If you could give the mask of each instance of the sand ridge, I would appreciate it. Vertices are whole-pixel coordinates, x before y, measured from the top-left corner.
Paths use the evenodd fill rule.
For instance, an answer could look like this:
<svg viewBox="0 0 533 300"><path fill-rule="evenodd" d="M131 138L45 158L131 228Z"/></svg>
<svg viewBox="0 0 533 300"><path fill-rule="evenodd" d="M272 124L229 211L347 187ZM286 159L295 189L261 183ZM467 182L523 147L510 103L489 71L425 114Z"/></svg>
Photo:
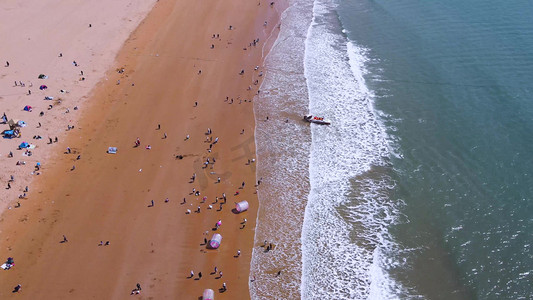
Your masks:
<svg viewBox="0 0 533 300"><path fill-rule="evenodd" d="M143 23L130 37L117 59L117 70L107 72L107 80L100 83L90 99L96 99L68 137L58 143L58 147L74 149L72 154L54 153L52 159L56 163L42 167L47 174L38 180L21 207L4 214L0 223L2 228L1 250L4 256L14 256L16 267L0 274L0 296L11 296L10 289L19 283L24 287L20 295L29 298L50 297L59 299L76 298L119 298L127 296L138 281L142 287L141 294L135 297L164 299L178 296L199 297L204 288L215 289L218 299L248 299L249 269L257 204L256 192L253 100L260 83L262 69L254 70L261 63L263 40L275 30L279 12L275 6L240 1L220 2L193 2L160 0ZM223 222L217 232L223 235L222 246L216 250L205 249L204 238L209 239L218 220ZM252 209L242 214L232 213L233 202L248 200ZM105 152L108 146L118 146L118 153L114 155ZM220 201L224 192L228 200L220 209ZM218 290L225 281L228 289L221 294ZM222 278L213 273L215 265L223 274ZM133 147L137 136L141 142L140 147ZM98 246L100 241L110 241L109 245ZM191 269L196 277L187 278ZM206 135L207 128L212 128L212 134ZM61 243L64 234L69 241ZM200 213L192 213L200 205ZM197 281L199 271L204 275Z"/></svg>

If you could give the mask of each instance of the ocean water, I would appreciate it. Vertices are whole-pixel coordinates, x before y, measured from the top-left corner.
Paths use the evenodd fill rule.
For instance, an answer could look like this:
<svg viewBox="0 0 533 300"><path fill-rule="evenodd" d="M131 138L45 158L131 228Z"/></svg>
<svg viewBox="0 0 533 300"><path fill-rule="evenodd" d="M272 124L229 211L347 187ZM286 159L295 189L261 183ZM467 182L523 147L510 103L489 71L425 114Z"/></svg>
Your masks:
<svg viewBox="0 0 533 300"><path fill-rule="evenodd" d="M271 253L264 253L259 245L254 250L251 272L260 278L251 288L253 299L533 299L533 233L533 98L533 24L530 20L533 7L529 1L502 2L494 1L415 1L317 0L313 1L292 0L283 17L280 35L266 62L267 74L262 87L263 95L256 101L258 160L258 177L265 176L267 184L258 192L261 203L255 242L272 238L278 247ZM307 112L332 119L332 126L310 126L298 120ZM283 269L282 279L271 275ZM261 122L268 114L270 121Z"/></svg>

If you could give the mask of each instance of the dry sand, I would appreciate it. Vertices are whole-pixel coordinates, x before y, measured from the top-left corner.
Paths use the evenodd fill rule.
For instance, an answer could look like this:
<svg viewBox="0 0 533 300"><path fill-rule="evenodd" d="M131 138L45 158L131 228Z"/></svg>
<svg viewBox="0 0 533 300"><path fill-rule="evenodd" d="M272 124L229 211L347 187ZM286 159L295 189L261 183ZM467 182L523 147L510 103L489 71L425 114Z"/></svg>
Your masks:
<svg viewBox="0 0 533 300"><path fill-rule="evenodd" d="M238 0L216 2L161 0L124 45L114 65L118 69L125 68L122 74L111 68L85 103L84 114L75 123L76 127L50 149L55 150L43 164L42 173L32 185L27 199L20 200L22 206L5 211L1 220L0 255L15 257L15 268L0 272L0 297L14 296L11 291L15 285L22 284L22 292L15 296L31 299L104 299L128 297L137 282L143 288L138 298L172 299L184 297L197 299L206 287L215 290L217 299L248 299L249 268L257 208L254 162L247 162L255 158L253 100L261 79L254 67L262 62L264 40L278 30L279 5ZM222 220L222 227L216 231L223 235L222 246L216 250L205 249L204 238L210 239L217 220ZM231 211L235 201L248 200L252 209L238 215ZM228 200L220 212L214 197L221 198L224 192ZM209 154L207 137L220 138ZM204 274L201 279L188 278L190 270ZM118 146L118 153L113 155L105 152L108 146ZM212 273L215 266L224 273L222 279ZM61 50L48 50L55 60ZM222 293L218 291L224 281L229 289ZM194 211L199 205L202 212L186 214L187 209ZM141 147L133 147L136 137L141 139ZM98 246L99 241L110 241L110 246ZM58 125L64 115L58 115L53 124ZM193 188L201 192L200 196L191 195ZM257 37L260 42L255 46L248 46ZM61 154L69 146L73 153ZM190 178L195 172L197 178L191 183ZM207 157L211 163L203 169ZM205 135L208 127L214 133ZM247 221L245 228L241 223L245 217ZM64 234L69 241L61 243ZM234 257L239 249L241 257Z"/></svg>
<svg viewBox="0 0 533 300"><path fill-rule="evenodd" d="M33 173L36 162L46 165L51 162L49 158L50 150L49 138L62 140L68 126L76 126L76 121L87 106L87 96L114 62L116 54L130 34L144 18L156 2L155 0L143 1L119 0L70 1L60 0L40 1L36 0L20 1L11 1L0 2L0 36L2 40L0 46L0 114L5 113L9 119L22 120L28 124L22 128L22 138L0 139L0 165L2 169L0 176L0 211L15 204L17 198L37 173ZM31 157L23 156L24 151L14 150L24 141L36 146ZM10 183L12 189L5 189L11 175L15 176L15 181ZM26 105L34 107L32 112L22 111ZM0 124L0 132L10 128L7 124ZM48 79L37 79L40 74L48 75ZM17 161L24 161L27 165L16 165ZM44 100L45 96L53 97L55 100ZM48 86L46 90L38 89L42 85ZM8 157L10 150L14 155L13 159ZM39 134L43 139L32 139ZM41 110L45 114L39 117ZM75 60L78 66L72 65ZM4 66L9 62L9 67Z"/></svg>

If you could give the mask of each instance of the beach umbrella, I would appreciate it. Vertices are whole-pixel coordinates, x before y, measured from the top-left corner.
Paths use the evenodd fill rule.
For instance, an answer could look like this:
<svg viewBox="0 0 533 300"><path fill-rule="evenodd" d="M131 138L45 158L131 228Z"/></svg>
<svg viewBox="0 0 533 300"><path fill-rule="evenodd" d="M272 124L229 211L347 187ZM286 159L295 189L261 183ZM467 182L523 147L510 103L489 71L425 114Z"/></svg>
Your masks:
<svg viewBox="0 0 533 300"><path fill-rule="evenodd" d="M47 86L46 85L42 85L38 88L41 90L47 89Z"/></svg>

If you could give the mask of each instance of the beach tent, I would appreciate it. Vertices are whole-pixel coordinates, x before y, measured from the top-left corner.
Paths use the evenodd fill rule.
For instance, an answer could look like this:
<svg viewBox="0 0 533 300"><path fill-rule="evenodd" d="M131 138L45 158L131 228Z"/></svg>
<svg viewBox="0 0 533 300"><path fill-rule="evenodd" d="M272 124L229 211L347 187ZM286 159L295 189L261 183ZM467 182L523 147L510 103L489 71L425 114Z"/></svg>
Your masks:
<svg viewBox="0 0 533 300"><path fill-rule="evenodd" d="M28 105L27 104L24 108L24 111L28 111L31 112L32 111L32 107Z"/></svg>
<svg viewBox="0 0 533 300"><path fill-rule="evenodd" d="M10 119L7 123L10 127L10 129L13 129L19 126L18 124L18 120L16 120Z"/></svg>
<svg viewBox="0 0 533 300"><path fill-rule="evenodd" d="M202 295L202 300L214 300L214 291L211 289L205 289Z"/></svg>
<svg viewBox="0 0 533 300"><path fill-rule="evenodd" d="M22 142L19 146L20 149L24 149L30 147L30 145L26 142Z"/></svg>
<svg viewBox="0 0 533 300"><path fill-rule="evenodd" d="M220 245L222 238L222 236L221 235L217 233L218 234L214 234L209 242L209 244L210 248L215 249L217 249Z"/></svg>
<svg viewBox="0 0 533 300"><path fill-rule="evenodd" d="M41 90L47 89L47 86L46 85L42 85L38 88Z"/></svg>
<svg viewBox="0 0 533 300"><path fill-rule="evenodd" d="M235 207L236 211L240 213L240 212L244 212L244 211L248 210L249 206L248 202L244 200L239 202L237 202Z"/></svg>

